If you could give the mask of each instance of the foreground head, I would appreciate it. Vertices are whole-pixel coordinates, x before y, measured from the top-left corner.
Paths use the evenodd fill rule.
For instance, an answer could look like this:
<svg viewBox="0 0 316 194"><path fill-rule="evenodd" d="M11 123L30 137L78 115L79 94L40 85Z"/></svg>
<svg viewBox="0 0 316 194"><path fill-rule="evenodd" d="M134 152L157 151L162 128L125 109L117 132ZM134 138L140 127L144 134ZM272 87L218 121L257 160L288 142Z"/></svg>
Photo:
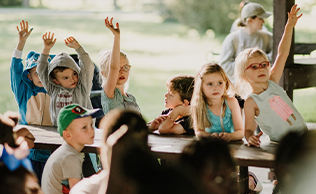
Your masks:
<svg viewBox="0 0 316 194"><path fill-rule="evenodd" d="M0 162L0 193L11 194L40 194L44 193L42 192L35 174L32 173L26 169L22 166L18 167L18 168L12 171L8 169L4 163Z"/></svg>
<svg viewBox="0 0 316 194"><path fill-rule="evenodd" d="M270 75L270 66L268 58L264 52L260 49L256 47L254 48L250 48L246 49L237 55L235 62L234 76L236 84L236 87L239 94L244 97L246 95L251 92L251 88L249 88L252 81L267 81L269 79ZM265 77L261 76L258 80L255 79L259 76L256 74L262 74L262 72L266 75Z"/></svg>
<svg viewBox="0 0 316 194"><path fill-rule="evenodd" d="M217 138L203 138L198 141L195 141L185 147L180 157L180 162L184 163L188 168L193 168L197 173L201 179L201 180L206 186L208 190L208 193L223 194L227 194L238 193L237 178L237 174L235 165L230 153L228 145L224 140Z"/></svg>
<svg viewBox="0 0 316 194"><path fill-rule="evenodd" d="M77 104L73 104L65 106L61 109L58 115L57 125L58 127L58 131L60 134L66 141L73 140L81 144L93 144L94 138L94 123L92 118L98 117L103 115L103 113L101 109L97 109L89 110L84 108Z"/></svg>
<svg viewBox="0 0 316 194"><path fill-rule="evenodd" d="M190 105L190 102L192 97L194 85L194 77L189 75L180 75L169 78L167 81L167 88L168 92L165 95L165 104L166 108L174 108L180 105L186 106Z"/></svg>
<svg viewBox="0 0 316 194"><path fill-rule="evenodd" d="M57 54L51 62L49 66L48 73L50 76L49 78L51 82L57 85L61 85L63 87L68 89L72 89L76 87L79 81L78 78L78 73L79 75L81 69L80 68L71 56L66 53L62 52L58 54Z"/></svg>
<svg viewBox="0 0 316 194"><path fill-rule="evenodd" d="M123 85L128 81L129 75L129 71L131 67L131 66L128 59L126 54L122 51L120 53L120 67L119 76L117 81L117 85ZM109 73L110 68L111 50L107 50L109 51L102 51L98 54L101 56L101 60L100 64L102 77L102 85L104 85L107 80Z"/></svg>
<svg viewBox="0 0 316 194"><path fill-rule="evenodd" d="M246 4L245 4L242 9L241 12L241 21L239 24L239 26L248 26L246 25L252 23L256 25L258 26L255 26L257 30L261 30L264 22L264 19L269 17L269 16L273 14L270 12L266 12L263 7L260 4L256 3L250 2Z"/></svg>
<svg viewBox="0 0 316 194"><path fill-rule="evenodd" d="M275 160L275 173L277 177L278 182L277 186L281 191L283 193L295 194L306 193L310 193L310 191L314 191L316 188L315 184L316 178L315 176L316 172L315 162L316 158L316 147L315 143L316 139L316 130L309 130L305 132L290 132L282 138L277 149Z"/></svg>

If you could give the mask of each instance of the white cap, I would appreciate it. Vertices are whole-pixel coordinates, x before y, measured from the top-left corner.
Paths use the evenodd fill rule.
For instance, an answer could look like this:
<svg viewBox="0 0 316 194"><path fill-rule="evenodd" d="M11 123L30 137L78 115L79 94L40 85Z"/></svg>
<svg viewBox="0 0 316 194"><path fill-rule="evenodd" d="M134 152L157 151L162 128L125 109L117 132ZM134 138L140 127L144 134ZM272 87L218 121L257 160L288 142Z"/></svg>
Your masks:
<svg viewBox="0 0 316 194"><path fill-rule="evenodd" d="M256 3L248 2L242 9L241 14L241 18L244 22L247 18L251 17L256 16L260 18L268 18L268 17L273 14L270 12L266 12L262 6L260 4Z"/></svg>

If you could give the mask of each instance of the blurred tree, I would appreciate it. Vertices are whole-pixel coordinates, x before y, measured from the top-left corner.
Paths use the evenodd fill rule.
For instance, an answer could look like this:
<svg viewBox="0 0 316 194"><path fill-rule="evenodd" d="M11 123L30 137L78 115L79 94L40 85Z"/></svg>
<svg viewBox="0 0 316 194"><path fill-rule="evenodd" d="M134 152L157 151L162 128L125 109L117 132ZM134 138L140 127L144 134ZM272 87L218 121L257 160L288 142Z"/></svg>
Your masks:
<svg viewBox="0 0 316 194"><path fill-rule="evenodd" d="M0 6L3 7L19 6L23 5L22 4L22 1L24 0L0 0Z"/></svg>
<svg viewBox="0 0 316 194"><path fill-rule="evenodd" d="M228 34L232 23L238 17L240 0L158 0L159 8L162 17L166 20L176 20L190 27L198 30L200 34L204 34L206 30L211 29L216 33L224 34ZM272 12L273 6L273 0L251 0L251 2L255 2L259 3L268 11Z"/></svg>

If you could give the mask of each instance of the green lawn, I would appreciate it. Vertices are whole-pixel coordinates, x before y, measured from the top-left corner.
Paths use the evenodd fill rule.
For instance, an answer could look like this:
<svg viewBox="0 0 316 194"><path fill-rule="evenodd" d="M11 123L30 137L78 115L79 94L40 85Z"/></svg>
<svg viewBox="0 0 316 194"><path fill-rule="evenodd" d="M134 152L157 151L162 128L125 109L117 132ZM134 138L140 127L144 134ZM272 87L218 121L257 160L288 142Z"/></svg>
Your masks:
<svg viewBox="0 0 316 194"><path fill-rule="evenodd" d="M195 30L177 23L164 23L158 15L152 12L127 12L113 11L109 8L109 12L101 12L97 11L89 12L41 10L35 9L0 9L0 72L2 76L0 78L0 112L2 113L8 110L18 110L15 100L10 88L9 73L9 69L12 52L18 41L18 36L16 27L22 19L27 20L34 29L26 44L23 55L24 60L29 50L41 51L43 47L41 36L48 30L54 31L58 41L52 50L52 53L57 53L63 51L71 53L75 52L64 45L63 39L70 35L74 36L90 55L95 63L99 64L98 52L102 49L110 49L113 42L113 35L105 28L103 19L107 16L114 16L115 21L119 21L121 29L121 49L127 53L132 66L130 77L130 84L129 91L135 96L144 116L147 120L151 120L160 113L164 106L165 81L170 77L177 74L190 74L194 75L197 69L205 63L213 59L209 51L219 52L223 39L226 35L218 35L214 36L211 32L201 38ZM312 89L298 90L294 91L294 103L305 119L311 122L316 122L315 112L316 91L313 87ZM309 33L304 33L301 40L305 40L307 35L311 39L316 40L314 30ZM78 4L78 10L83 9ZM50 1L42 1L47 4Z"/></svg>

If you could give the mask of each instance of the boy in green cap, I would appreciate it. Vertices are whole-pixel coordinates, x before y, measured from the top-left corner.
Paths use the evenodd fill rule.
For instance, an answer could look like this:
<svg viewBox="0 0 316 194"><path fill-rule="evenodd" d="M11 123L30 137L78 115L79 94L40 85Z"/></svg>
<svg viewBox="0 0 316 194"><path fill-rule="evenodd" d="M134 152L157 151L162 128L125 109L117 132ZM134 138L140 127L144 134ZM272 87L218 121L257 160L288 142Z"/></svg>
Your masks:
<svg viewBox="0 0 316 194"><path fill-rule="evenodd" d="M44 193L54 194L69 193L70 189L82 178L82 166L83 158L80 154L81 150L84 148L85 144L94 144L94 123L92 118L99 117L103 115L102 109L97 109L89 110L84 108L77 104L72 104L62 108L58 115L57 123L58 131L65 141L49 158L44 168L42 179L42 188Z"/></svg>

